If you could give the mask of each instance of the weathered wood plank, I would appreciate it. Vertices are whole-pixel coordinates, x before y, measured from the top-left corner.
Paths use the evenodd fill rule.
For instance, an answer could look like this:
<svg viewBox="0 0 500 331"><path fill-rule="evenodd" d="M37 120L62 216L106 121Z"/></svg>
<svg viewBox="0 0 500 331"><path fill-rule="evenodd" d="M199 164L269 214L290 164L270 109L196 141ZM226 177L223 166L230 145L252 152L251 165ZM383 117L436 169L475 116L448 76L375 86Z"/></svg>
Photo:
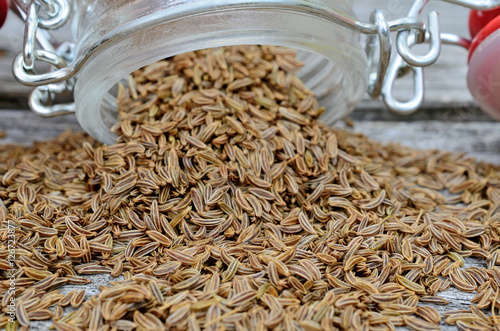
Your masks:
<svg viewBox="0 0 500 331"><path fill-rule="evenodd" d="M71 129L75 131L82 131L74 115L68 115L55 118L42 118L27 110L0 110L0 132L4 132L6 136L0 140L0 144L8 144L12 143L28 145L36 141L40 141L56 137L66 130Z"/></svg>
<svg viewBox="0 0 500 331"><path fill-rule="evenodd" d="M414 115L413 121L405 121L403 116L399 121L393 119L389 121L383 116L389 116L382 111L378 113L374 111L355 111L352 115L355 121L354 131L365 134L373 139L386 143L400 143L407 146L423 149L440 149L458 152L465 152L482 160L500 165L500 123L492 121L476 109L462 109L460 110L434 110L433 116L430 110L425 111L420 115ZM73 115L69 115L55 118L41 118L29 111L15 110L0 110L0 131L6 132L7 136L0 140L0 144L15 143L30 144L35 141L53 138L68 128L78 131L81 129ZM426 113L431 119L424 119Z"/></svg>
<svg viewBox="0 0 500 331"><path fill-rule="evenodd" d="M404 122L366 121L359 121L355 123L354 131L362 133L375 140L385 143L400 143L405 146L408 146L420 149L437 149L458 152L464 152L481 160L496 164L500 164L500 128L499 123L493 122L452 122L430 121Z"/></svg>

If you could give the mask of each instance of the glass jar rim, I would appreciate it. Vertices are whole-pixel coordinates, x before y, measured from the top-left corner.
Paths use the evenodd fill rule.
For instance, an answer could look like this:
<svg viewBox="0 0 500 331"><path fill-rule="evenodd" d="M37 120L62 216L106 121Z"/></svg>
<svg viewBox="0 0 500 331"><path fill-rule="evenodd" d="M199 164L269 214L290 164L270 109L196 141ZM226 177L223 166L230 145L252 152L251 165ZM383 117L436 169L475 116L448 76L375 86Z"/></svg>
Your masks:
<svg viewBox="0 0 500 331"><path fill-rule="evenodd" d="M132 71L169 56L200 49L241 44L262 44L284 46L306 51L319 55L333 62L336 66L331 75L342 75L341 81L337 86L337 92L328 86L336 82L338 78L325 76L325 80L318 88L320 94L343 93L341 97L329 96L329 100L336 105L336 111L325 112L330 122L349 113L361 99L366 89L368 72L366 54L361 45L359 32L333 23L306 11L301 7L277 7L273 9L247 5L233 6L229 11L215 7L207 1L197 1L198 7L191 1L182 1L176 4L175 11L157 10L139 18L130 16L129 25L116 28L113 33L121 31L134 31L129 35L124 32L123 38L116 38L105 47L94 54L81 68L75 88L76 115L83 128L98 140L108 143L113 143L115 139L102 119L106 116L102 110L102 101L109 90ZM335 6L336 10L346 11L347 2L315 1ZM88 32L86 38L82 36L81 45L77 46L77 54L83 52L86 45L91 44ZM84 20L84 15L80 13L80 19ZM339 111L343 114L334 114Z"/></svg>

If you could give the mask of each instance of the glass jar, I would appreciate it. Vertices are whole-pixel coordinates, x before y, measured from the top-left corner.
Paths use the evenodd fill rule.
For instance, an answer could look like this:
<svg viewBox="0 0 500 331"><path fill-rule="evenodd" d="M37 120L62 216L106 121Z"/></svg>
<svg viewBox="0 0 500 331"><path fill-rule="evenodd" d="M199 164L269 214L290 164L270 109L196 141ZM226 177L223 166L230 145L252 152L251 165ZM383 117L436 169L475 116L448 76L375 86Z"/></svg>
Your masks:
<svg viewBox="0 0 500 331"><path fill-rule="evenodd" d="M426 25L419 17L429 0L414 0L405 17L388 21L382 10L373 10L370 22L357 21L348 0L104 0L11 0L17 13L26 21L23 51L14 61L13 72L18 81L30 86L36 86L30 97L30 106L35 113L47 117L74 111L80 123L87 132L102 142L113 143L115 138L108 129L116 122L115 86L133 71L161 59L193 50L242 44L278 45L298 49L298 57L305 65L297 74L309 89L316 93L320 103L326 109L322 118L328 125L347 115L361 99L365 91L373 98L381 97L388 109L400 114L410 114L417 110L423 102L424 94L423 68L434 63L440 55L442 43L456 45L469 49L472 41L460 36L441 32L438 12L429 12ZM393 95L394 80L413 72L413 97L403 102ZM71 17L73 41L56 47L46 30L57 29L64 25ZM500 0L443 0L448 2L478 10L485 10L500 7ZM54 103L55 95L72 93L75 102L68 104ZM49 72L37 74L36 61L50 63L55 69ZM424 54L415 53L410 49L414 44L429 42L429 51ZM398 32L394 44L398 54L393 54L391 32ZM36 40L43 49L35 49ZM370 70L375 61L376 69Z"/></svg>
<svg viewBox="0 0 500 331"><path fill-rule="evenodd" d="M266 0L243 1L233 0L158 0L154 1L132 0L78 0L73 3L72 32L75 44L74 59L87 58L78 71L74 93L77 118L84 130L102 142L113 143L115 139L108 129L116 120L114 89L117 83L133 71L161 59L185 52L208 48L241 44L256 44L285 46L299 50L298 57L305 65L297 74L309 89L315 92L321 105L326 108L322 120L331 123L345 116L358 104L366 90L368 73L367 56L361 44L360 33L323 17L322 13L334 13L355 19L349 0L270 1Z"/></svg>
<svg viewBox="0 0 500 331"><path fill-rule="evenodd" d="M389 21L381 10L373 10L370 22L357 21L348 0L117 0L31 0L13 0L26 23L23 52L14 60L13 73L20 82L36 87L30 97L30 106L35 113L46 117L74 111L83 128L101 142L114 143L114 138L109 129L116 121L115 86L133 71L161 59L194 50L242 44L254 44L283 46L298 49L298 57L305 65L297 74L309 89L316 93L320 103L326 109L322 119L329 124L347 115L361 99L366 90L373 99L381 96L387 107L397 113L408 114L417 110L424 100L423 68L435 62L439 56L442 43L455 44L467 48L471 41L452 34L441 34L438 12L430 12L427 26L419 17L428 0L415 0L405 17ZM395 98L392 92L395 79L413 72L414 94L410 100L404 101ZM58 29L71 18L73 41L55 48L45 30ZM444 0L477 9L495 6L495 2L479 0ZM75 102L70 104L54 104L55 94L72 93ZM411 45L429 41L429 51L425 54L416 54L411 49ZM49 72L37 74L36 61L50 63L56 69ZM393 47L391 32L397 32L396 48L398 54L391 55ZM44 49L35 49L35 38ZM376 69L370 70L375 61Z"/></svg>

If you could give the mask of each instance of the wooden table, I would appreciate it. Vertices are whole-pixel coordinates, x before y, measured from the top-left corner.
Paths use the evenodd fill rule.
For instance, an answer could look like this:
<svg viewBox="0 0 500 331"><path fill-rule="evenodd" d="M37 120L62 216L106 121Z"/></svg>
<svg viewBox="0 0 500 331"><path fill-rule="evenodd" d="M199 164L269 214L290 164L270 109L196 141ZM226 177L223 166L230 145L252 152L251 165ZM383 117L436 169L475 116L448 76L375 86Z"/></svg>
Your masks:
<svg viewBox="0 0 500 331"><path fill-rule="evenodd" d="M485 161L500 164L500 123L495 122L481 112L473 103L465 83L467 51L459 48L444 46L440 60L434 65L426 70L426 96L423 108L415 114L408 116L399 116L388 111L380 101L365 98L351 116L355 124L353 129L381 142L398 142L407 146L428 149L440 149L467 153ZM49 119L39 118L27 109L27 96L30 89L17 83L12 77L10 68L14 56L21 50L23 25L11 14L5 28L0 31L0 132L6 132L6 137L0 140L0 144L11 143L29 144L36 140L42 140L56 136L66 129L81 130L74 116L66 116ZM468 10L440 2L430 2L429 9L441 11L442 32L451 32L463 35L468 35L466 26ZM354 6L359 18L367 20L372 9L377 8L385 10L390 18L402 17L411 2L407 0L365 0L355 2ZM473 295L453 289L441 294L450 300L450 305L436 308L442 311L467 308L470 299ZM93 276L94 282L88 288L90 294L96 294L98 285L108 281L108 276ZM404 81L399 88L403 95L411 90L410 84ZM443 330L456 330L443 325ZM478 264L473 260L469 260L469 265ZM69 38L63 32L62 38Z"/></svg>

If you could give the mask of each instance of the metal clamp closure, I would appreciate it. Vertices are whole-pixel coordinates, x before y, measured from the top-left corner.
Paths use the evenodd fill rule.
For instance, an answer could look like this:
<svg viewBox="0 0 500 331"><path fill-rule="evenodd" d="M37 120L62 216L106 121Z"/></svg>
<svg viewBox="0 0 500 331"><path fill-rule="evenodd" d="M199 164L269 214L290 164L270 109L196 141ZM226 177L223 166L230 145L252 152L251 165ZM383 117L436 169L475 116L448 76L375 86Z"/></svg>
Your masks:
<svg viewBox="0 0 500 331"><path fill-rule="evenodd" d="M397 52L393 57L390 64L386 66L387 59L380 57L382 64L379 64L379 69L386 67L386 72L378 72L377 77L371 76L368 91L372 98L378 97L378 89L381 81L383 81L381 92L382 98L386 106L395 113L402 114L409 114L415 112L422 105L424 97L424 80L423 67L432 65L440 56L442 44L457 45L468 49L470 42L467 38L451 34L443 34L440 27L439 16L438 12L431 12L428 16L428 24L423 33L414 29L407 29L398 32L396 43ZM396 98L393 91L397 79L410 73L413 73L413 95L408 101L401 101ZM492 9L500 6L500 0L442 0L444 1L473 9ZM407 18L418 18L424 8L430 0L415 0L407 14ZM415 44L429 42L429 51L424 55L415 54L411 49ZM381 51L386 52L391 38L379 38ZM372 44L368 49L367 56L373 57ZM374 21L382 27L384 22ZM368 38L369 43L373 44L372 40Z"/></svg>
<svg viewBox="0 0 500 331"><path fill-rule="evenodd" d="M57 116L64 112L51 103L55 94L72 93L74 81L65 79L56 84L47 84L47 80L69 70L65 58L72 57L64 52L68 50L67 44L63 44L63 47L57 48L47 30L59 29L69 20L71 12L68 0L31 0L28 4L21 0L14 0L13 5L16 13L25 20L25 27L23 52L16 57L13 64L13 73L17 80L28 86L38 86L30 96L30 106L36 113L43 116ZM47 73L39 74L36 68L37 61L50 64L55 69ZM37 40L44 49L36 49ZM64 114L71 108L66 107ZM46 15L41 15L42 10Z"/></svg>

